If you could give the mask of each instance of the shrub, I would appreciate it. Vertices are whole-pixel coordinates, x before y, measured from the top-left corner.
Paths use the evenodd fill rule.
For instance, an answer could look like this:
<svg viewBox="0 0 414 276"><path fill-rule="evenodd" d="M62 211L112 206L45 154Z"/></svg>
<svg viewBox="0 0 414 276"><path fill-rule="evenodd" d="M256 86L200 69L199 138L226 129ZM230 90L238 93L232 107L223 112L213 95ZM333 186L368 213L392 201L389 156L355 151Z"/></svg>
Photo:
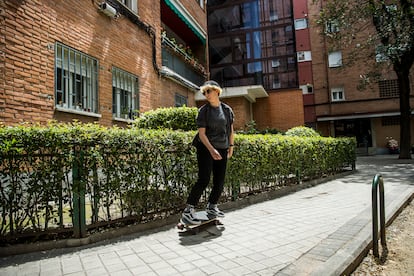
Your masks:
<svg viewBox="0 0 414 276"><path fill-rule="evenodd" d="M140 128L149 129L167 129L188 131L193 130L197 130L196 119L198 111L197 107L187 107L178 107L160 108L146 112L141 114L139 118L135 120L133 126Z"/></svg>
<svg viewBox="0 0 414 276"><path fill-rule="evenodd" d="M83 225L87 223L88 229L108 225L118 225L122 222L128 223L143 222L168 216L181 211L189 191L197 176L197 166L195 148L190 145L196 131L186 131L108 128L93 124L75 123L69 124L52 123L45 127L35 126L0 127L0 204L0 243L17 241L20 234L36 236L43 231L49 234L80 229L80 218L84 217ZM308 137L289 137L282 135L240 134L235 137L236 150L229 161L223 200L237 200L238 196L296 184L302 181L336 173L355 162L356 138ZM186 120L194 122L197 108L177 108L165 113L172 114L177 110L194 114ZM201 200L207 200L204 195ZM86 209L86 214L81 211Z"/></svg>
<svg viewBox="0 0 414 276"><path fill-rule="evenodd" d="M290 129L287 131L286 131L285 135L288 136L307 137L320 137L320 134L313 129L308 127L303 126L299 126Z"/></svg>

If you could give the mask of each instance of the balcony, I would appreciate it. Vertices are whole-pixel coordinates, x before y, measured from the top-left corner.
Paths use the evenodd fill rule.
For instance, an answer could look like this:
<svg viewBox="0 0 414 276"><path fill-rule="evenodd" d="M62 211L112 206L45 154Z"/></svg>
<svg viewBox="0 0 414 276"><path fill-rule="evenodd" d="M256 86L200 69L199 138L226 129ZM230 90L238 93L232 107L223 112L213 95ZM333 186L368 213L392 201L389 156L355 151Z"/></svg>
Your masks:
<svg viewBox="0 0 414 276"><path fill-rule="evenodd" d="M162 35L162 65L166 67L181 77L189 81L197 86L202 84L206 78L206 71L203 65L191 54L191 50L189 47L185 47L180 44L177 44L173 38L168 38L164 32Z"/></svg>

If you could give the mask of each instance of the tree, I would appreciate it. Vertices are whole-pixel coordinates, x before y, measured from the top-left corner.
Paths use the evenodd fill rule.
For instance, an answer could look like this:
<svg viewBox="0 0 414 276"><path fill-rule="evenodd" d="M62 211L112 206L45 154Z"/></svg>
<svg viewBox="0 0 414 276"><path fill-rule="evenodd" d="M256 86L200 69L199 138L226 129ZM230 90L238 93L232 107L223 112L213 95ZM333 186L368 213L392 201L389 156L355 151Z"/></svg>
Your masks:
<svg viewBox="0 0 414 276"><path fill-rule="evenodd" d="M349 51L347 63L351 65L364 55L366 61L367 52L375 56L377 61L369 72L361 78L360 89L380 80L385 66L393 70L397 76L399 88L400 116L400 159L411 159L411 119L410 96L410 82L409 75L414 59L414 9L413 0L352 0L348 1L340 0L314 0L314 4L319 3L322 8L317 23L325 31L321 32L333 47L345 48ZM362 44L359 42L363 34Z"/></svg>

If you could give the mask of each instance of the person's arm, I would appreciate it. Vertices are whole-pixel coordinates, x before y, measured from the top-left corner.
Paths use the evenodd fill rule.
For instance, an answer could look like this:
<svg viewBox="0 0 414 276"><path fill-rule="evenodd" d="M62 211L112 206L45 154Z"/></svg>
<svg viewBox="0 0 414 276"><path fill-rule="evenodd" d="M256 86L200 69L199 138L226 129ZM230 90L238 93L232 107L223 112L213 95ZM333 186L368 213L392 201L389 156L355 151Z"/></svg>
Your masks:
<svg viewBox="0 0 414 276"><path fill-rule="evenodd" d="M231 132L229 138L229 143L228 158L231 158L233 154L234 146L234 131L233 124L231 124L231 129L230 127Z"/></svg>
<svg viewBox="0 0 414 276"><path fill-rule="evenodd" d="M206 147L209 151L211 155L214 160L221 160L222 158L222 157L218 151L213 147L208 138L206 135L206 128L202 128L204 127L198 129L199 135L201 141Z"/></svg>

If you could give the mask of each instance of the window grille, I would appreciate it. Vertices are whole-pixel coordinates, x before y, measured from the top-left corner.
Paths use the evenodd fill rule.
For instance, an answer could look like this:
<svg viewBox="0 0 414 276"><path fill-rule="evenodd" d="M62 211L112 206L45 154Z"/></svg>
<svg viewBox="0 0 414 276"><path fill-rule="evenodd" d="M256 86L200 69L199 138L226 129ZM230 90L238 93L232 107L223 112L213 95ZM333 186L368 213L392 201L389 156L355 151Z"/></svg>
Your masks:
<svg viewBox="0 0 414 276"><path fill-rule="evenodd" d="M382 117L381 120L382 126L389 126L396 125L400 125L400 118L397 116L393 116L391 117Z"/></svg>
<svg viewBox="0 0 414 276"><path fill-rule="evenodd" d="M134 12L137 13L137 0L120 0L120 1L123 5L127 7Z"/></svg>
<svg viewBox="0 0 414 276"><path fill-rule="evenodd" d="M399 97L399 88L398 81L396 80L381 80L383 81L379 81L378 85L379 85L380 98L395 97Z"/></svg>
<svg viewBox="0 0 414 276"><path fill-rule="evenodd" d="M338 22L336 21L330 21L326 23L326 33L336 33L340 31Z"/></svg>
<svg viewBox="0 0 414 276"><path fill-rule="evenodd" d="M59 108L75 110L94 113L98 113L98 60L76 50L56 42L55 49L55 105Z"/></svg>
<svg viewBox="0 0 414 276"><path fill-rule="evenodd" d="M112 69L112 79L113 83L112 85L113 103L112 112L114 118L128 119L132 119L136 116L139 109L138 77L132 74L118 68L114 67Z"/></svg>

